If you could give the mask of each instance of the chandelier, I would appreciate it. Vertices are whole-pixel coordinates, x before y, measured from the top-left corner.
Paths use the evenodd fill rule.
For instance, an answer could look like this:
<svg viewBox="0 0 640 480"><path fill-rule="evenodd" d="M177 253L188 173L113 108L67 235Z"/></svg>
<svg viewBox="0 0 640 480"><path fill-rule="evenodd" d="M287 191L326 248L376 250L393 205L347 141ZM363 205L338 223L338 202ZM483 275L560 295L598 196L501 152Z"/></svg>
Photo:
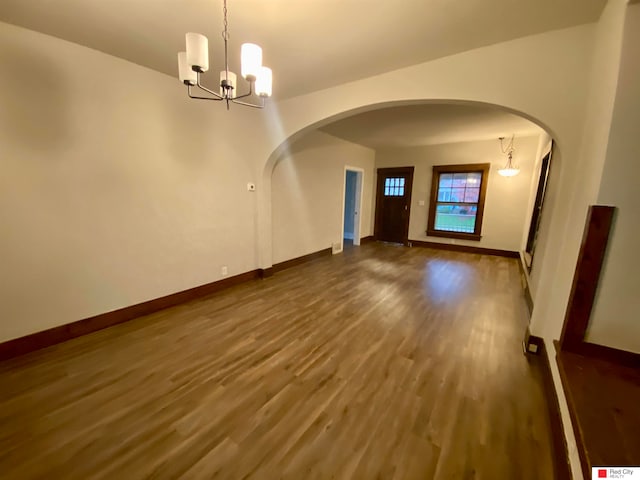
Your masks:
<svg viewBox="0 0 640 480"><path fill-rule="evenodd" d="M498 170L499 174L506 177L510 177L515 176L519 174L520 170L519 168L513 165L514 139L515 135L513 135L509 143L505 149L503 143L504 137L499 137L502 153L507 155L507 164L503 168Z"/></svg>
<svg viewBox="0 0 640 480"><path fill-rule="evenodd" d="M191 32L186 34L186 52L178 53L179 80L187 86L189 98L201 100L225 101L228 109L231 103L257 108L263 108L265 104L265 98L272 95L272 72L270 68L262 66L262 49L257 44L245 43L241 45L241 75L249 84L248 93L237 95L237 75L229 70L228 61L228 43L229 37L227 15L227 0L223 1L224 28L222 35L224 42L224 69L220 73L219 93L201 85L201 75L209 69L208 39L203 35ZM239 99L258 96L260 103L253 103ZM207 96L199 96L194 93L194 87L208 94Z"/></svg>

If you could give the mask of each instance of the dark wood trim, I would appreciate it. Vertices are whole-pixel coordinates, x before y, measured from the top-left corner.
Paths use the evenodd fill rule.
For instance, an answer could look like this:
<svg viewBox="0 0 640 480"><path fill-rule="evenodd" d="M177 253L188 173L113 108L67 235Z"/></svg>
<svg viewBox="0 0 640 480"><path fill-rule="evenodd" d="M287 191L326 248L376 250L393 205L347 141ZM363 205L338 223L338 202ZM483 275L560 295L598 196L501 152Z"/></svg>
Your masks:
<svg viewBox="0 0 640 480"><path fill-rule="evenodd" d="M332 248L330 247L325 249L302 256L285 261L274 264L272 268L274 273L280 272L281 271L313 260L322 257L332 254Z"/></svg>
<svg viewBox="0 0 640 480"><path fill-rule="evenodd" d="M545 396L547 401L554 457L553 460L554 464L555 480L572 480L568 450L564 428L560 411L560 405L552 375L551 368L544 340L541 337L529 336L534 339L539 347L538 354L535 358L541 362L541 366Z"/></svg>
<svg viewBox="0 0 640 480"><path fill-rule="evenodd" d="M480 164L467 164L432 166L431 192L429 199L428 221L426 235L431 236L480 241L486 195L491 163L484 163ZM457 232L448 232L435 229L435 213L436 209L439 180L440 175L446 173L460 173L463 172L478 172L482 174L481 178L480 193L477 205L477 212L476 217L475 230L472 234Z"/></svg>
<svg viewBox="0 0 640 480"><path fill-rule="evenodd" d="M586 331L589 323L606 251L611 228L615 217L615 207L594 205L589 207L582 240L572 285L559 346L559 350L575 353L588 357L597 358L621 365L640 368L640 354L593 343L585 341Z"/></svg>
<svg viewBox="0 0 640 480"><path fill-rule="evenodd" d="M590 318L598 285L607 245L610 231L614 216L615 207L607 206L593 205L589 208L568 303L560 342L563 350L573 350L579 347L583 342Z"/></svg>
<svg viewBox="0 0 640 480"><path fill-rule="evenodd" d="M583 433L580 427L580 423L575 402L573 395L562 360L562 351L556 353L556 360L570 416L572 427L576 441L582 472L585 479L590 478L591 472L590 463L587 452Z"/></svg>
<svg viewBox="0 0 640 480"><path fill-rule="evenodd" d="M375 237L372 235L368 235L370 236L362 237L360 240L360 245L368 243L373 242L375 241Z"/></svg>
<svg viewBox="0 0 640 480"><path fill-rule="evenodd" d="M532 264L535 252L535 248L544 205L544 200L546 193L551 171L551 163L554 147L554 143L552 139L549 152L544 155L540 163L540 171L538 175L538 183L536 189L536 196L531 214L531 218L527 237L527 241L524 252L528 257L526 265L529 272L532 268Z"/></svg>
<svg viewBox="0 0 640 480"><path fill-rule="evenodd" d="M385 175L407 175L408 177L405 186L405 195L407 198L407 206L404 229L403 240L404 245L408 245L408 236L411 211L413 178L415 166L409 166L407 167L401 167L379 168L376 171L377 178L376 181L376 200L374 216L374 238L379 240L379 234L380 230L382 209L381 211L384 188L382 181Z"/></svg>
<svg viewBox="0 0 640 480"><path fill-rule="evenodd" d="M258 274L260 278L268 278L274 275L273 267L269 267L267 268L262 268L258 270Z"/></svg>
<svg viewBox="0 0 640 480"><path fill-rule="evenodd" d="M521 277L521 281L525 300L529 314L529 318L532 315L534 306L533 299L529 286L528 279L527 268L524 262L522 255L520 255L518 263Z"/></svg>
<svg viewBox="0 0 640 480"><path fill-rule="evenodd" d="M640 368L640 354L628 351L618 349L584 341L579 344L568 348L561 347L561 349L572 353L576 353L591 358L596 358L620 365L636 368Z"/></svg>
<svg viewBox="0 0 640 480"><path fill-rule="evenodd" d="M474 234L459 232L448 232L430 229L426 231L427 236L458 239L465 240L477 241L481 241L482 236L478 234Z"/></svg>
<svg viewBox="0 0 640 480"><path fill-rule="evenodd" d="M48 329L15 339L0 343L0 360L8 359L50 346L115 325L211 294L230 287L259 278L259 270L253 270L244 273L141 303Z"/></svg>
<svg viewBox="0 0 640 480"><path fill-rule="evenodd" d="M534 305L533 299L528 283L525 278L524 294L525 300L530 317L533 313Z"/></svg>
<svg viewBox="0 0 640 480"><path fill-rule="evenodd" d="M414 240L409 240L412 246L446 250L469 253L497 256L512 258L519 258L519 253L514 251L495 249L465 245L451 244Z"/></svg>
<svg viewBox="0 0 640 480"><path fill-rule="evenodd" d="M525 333L525 337L523 341L523 349L526 354L536 355L540 355L544 347L544 340L540 337L531 334L528 326Z"/></svg>

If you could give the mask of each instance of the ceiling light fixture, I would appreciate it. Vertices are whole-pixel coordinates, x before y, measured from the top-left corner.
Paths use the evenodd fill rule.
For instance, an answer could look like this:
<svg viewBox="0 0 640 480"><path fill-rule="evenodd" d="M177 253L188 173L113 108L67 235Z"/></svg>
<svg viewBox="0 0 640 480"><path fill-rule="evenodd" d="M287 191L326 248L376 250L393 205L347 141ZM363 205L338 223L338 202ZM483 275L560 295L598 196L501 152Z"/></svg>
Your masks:
<svg viewBox="0 0 640 480"><path fill-rule="evenodd" d="M507 154L508 159L507 164L503 168L498 170L499 174L506 177L510 177L515 176L519 174L520 170L519 168L513 165L514 139L515 135L513 135L509 143L506 148L504 148L503 141L505 137L499 137L501 148L503 154Z"/></svg>
<svg viewBox="0 0 640 480"><path fill-rule="evenodd" d="M220 73L220 82L219 93L209 89L201 84L201 74L209 70L208 39L203 35L191 32L186 34L186 52L178 52L179 80L188 87L188 94L190 98L202 100L225 101L228 109L231 103L257 108L263 108L265 104L264 99L272 95L272 72L270 68L262 66L262 49L257 45L250 43L246 43L241 46L241 76L250 83L248 93L241 95L237 95L236 74L230 71L228 65L228 43L229 37L227 15L227 1L223 0L224 29L222 35L224 42L224 69ZM251 103L238 100L255 94L260 98L260 103ZM193 87L196 87L212 96L195 96L192 91Z"/></svg>

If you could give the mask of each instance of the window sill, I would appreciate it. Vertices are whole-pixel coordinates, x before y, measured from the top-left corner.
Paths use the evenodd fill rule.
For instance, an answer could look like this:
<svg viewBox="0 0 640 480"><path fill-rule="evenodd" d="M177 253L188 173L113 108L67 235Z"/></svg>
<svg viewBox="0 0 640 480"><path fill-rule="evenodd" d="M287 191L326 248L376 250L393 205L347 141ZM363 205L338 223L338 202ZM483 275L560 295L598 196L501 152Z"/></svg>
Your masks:
<svg viewBox="0 0 640 480"><path fill-rule="evenodd" d="M476 241L480 241L482 237L480 234L475 234L456 232L451 232L435 230L429 230L426 232L427 236L431 236L449 238Z"/></svg>

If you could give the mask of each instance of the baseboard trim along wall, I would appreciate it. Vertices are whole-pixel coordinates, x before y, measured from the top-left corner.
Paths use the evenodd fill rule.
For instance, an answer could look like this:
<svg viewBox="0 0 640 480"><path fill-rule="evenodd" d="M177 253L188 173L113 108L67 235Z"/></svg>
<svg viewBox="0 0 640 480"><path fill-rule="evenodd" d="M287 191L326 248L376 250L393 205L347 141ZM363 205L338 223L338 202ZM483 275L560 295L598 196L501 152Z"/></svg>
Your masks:
<svg viewBox="0 0 640 480"><path fill-rule="evenodd" d="M520 256L517 251L513 251L487 248L464 245L433 242L414 240L409 239L409 243L415 247L422 247L446 250L459 252L472 253L504 257L513 258L519 258Z"/></svg>
<svg viewBox="0 0 640 480"><path fill-rule="evenodd" d="M528 335L528 343L536 345L538 349L536 357L541 363L545 396L547 401L551 432L554 457L553 460L555 473L554 478L557 480L572 480L569 456L561 414L559 400L554 383L548 356L543 338L531 335Z"/></svg>
<svg viewBox="0 0 640 480"><path fill-rule="evenodd" d="M274 273L311 261L318 258L332 254L332 247L328 247L328 248L315 252L305 255L281 262L274 264L272 268Z"/></svg>
<svg viewBox="0 0 640 480"><path fill-rule="evenodd" d="M0 360L8 359L50 346L115 325L211 294L260 277L260 270L254 270L244 273L141 303L48 329L15 339L0 343Z"/></svg>
<svg viewBox="0 0 640 480"><path fill-rule="evenodd" d="M277 272L324 256L331 255L332 247L326 249L279 263L267 268L254 270L148 301L66 324L0 343L0 360L5 360L41 349L115 325L205 296L236 285L260 278L268 278Z"/></svg>

